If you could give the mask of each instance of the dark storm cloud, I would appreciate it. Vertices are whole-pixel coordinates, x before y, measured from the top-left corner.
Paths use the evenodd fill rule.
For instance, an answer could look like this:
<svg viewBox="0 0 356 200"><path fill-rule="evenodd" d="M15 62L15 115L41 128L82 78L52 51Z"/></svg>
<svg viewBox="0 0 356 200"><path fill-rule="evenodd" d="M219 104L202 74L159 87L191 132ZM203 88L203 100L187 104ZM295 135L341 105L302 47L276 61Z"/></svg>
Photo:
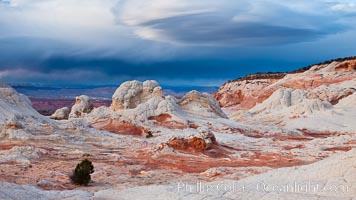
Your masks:
<svg viewBox="0 0 356 200"><path fill-rule="evenodd" d="M38 64L38 62L45 60L49 58L53 55L67 55L75 53L75 49L71 47L67 44L62 41L52 39L48 38L38 37L29 37L24 36L20 37L6 37L0 38L0 58L1 68L8 68L25 67L32 68L34 64ZM42 68L46 68L43 66L36 66Z"/></svg>
<svg viewBox="0 0 356 200"><path fill-rule="evenodd" d="M261 1L239 0L193 0L90 0L0 0L0 81L11 82L35 82L59 84L117 84L122 81L133 79L156 79L165 84L185 84L218 85L227 80L258 71L286 71L309 64L337 57L356 55L355 4L316 0L284 1L271 0Z"/></svg>
<svg viewBox="0 0 356 200"><path fill-rule="evenodd" d="M202 60L171 61L148 63L143 64L141 63L134 63L121 60L109 59L90 59L56 58L52 58L38 65L44 66L42 72L52 72L60 70L69 70L73 68L78 70L97 71L105 74L109 76L121 75L129 77L141 77L161 79L162 77L167 78L175 78L179 77L184 79L205 78L211 78L213 74L217 80L222 78L226 79L228 76L224 73L215 73L220 70L226 72L236 72L236 68L230 67L236 62L234 61Z"/></svg>
<svg viewBox="0 0 356 200"><path fill-rule="evenodd" d="M147 63L135 63L114 59L97 59L79 58L57 57L53 57L41 62L28 63L25 65L20 65L9 67L5 70L5 75L4 80L7 82L15 82L20 79L23 82L35 82L60 85L77 84L110 84L117 85L123 81L136 79L141 81L149 79L154 79L165 85L211 85L218 86L227 80L236 78L236 77L250 73L250 70L257 71L263 70L267 67L276 66L273 61L264 60L256 61L252 63L248 60L225 60L213 59L181 60ZM272 71L281 70L275 67ZM236 66L244 66L242 69Z"/></svg>
<svg viewBox="0 0 356 200"><path fill-rule="evenodd" d="M272 45L287 43L306 42L326 35L335 33L341 30L341 27L333 27L333 29L325 30L318 30L302 28L296 28L284 26L271 25L258 22L246 22L238 23L231 21L227 21L210 14L197 14L193 15L189 15L173 17L149 21L139 25L151 28L154 30L163 30L163 34L167 35L167 37L183 43L194 44L222 44L232 46L232 45L251 44L263 45L268 44Z"/></svg>
<svg viewBox="0 0 356 200"><path fill-rule="evenodd" d="M301 1L297 3L290 1L277 2L273 0L252 2L250 1L233 1L223 0L220 4L210 0L204 1L195 1L191 5L188 1L184 0L179 3L173 0L169 0L172 4L177 3L177 8L167 3L161 6L154 6L154 3L147 5L143 0L135 0L131 1L120 1L114 12L119 23L128 25L136 29L136 34L143 38L160 41L194 45L225 45L229 46L242 47L246 45L275 45L313 41L329 35L336 34L350 29L353 26L348 26L340 20L343 16L350 15L350 13L331 12L329 3L321 1ZM132 6L145 6L143 12L145 14L135 12ZM163 0L152 0L158 4L163 2ZM166 13L167 10L171 11L171 15Z"/></svg>

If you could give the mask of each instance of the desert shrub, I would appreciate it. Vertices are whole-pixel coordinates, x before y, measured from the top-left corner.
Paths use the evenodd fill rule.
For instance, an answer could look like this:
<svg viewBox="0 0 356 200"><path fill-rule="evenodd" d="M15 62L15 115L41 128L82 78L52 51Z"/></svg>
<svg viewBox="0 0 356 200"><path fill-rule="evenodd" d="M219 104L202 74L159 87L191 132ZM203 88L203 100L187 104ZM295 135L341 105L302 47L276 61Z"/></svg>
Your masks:
<svg viewBox="0 0 356 200"><path fill-rule="evenodd" d="M87 159L86 159L81 162L82 163L77 164L77 165L73 173L70 177L70 178L72 182L73 183L77 185L83 185L87 186L91 179L91 175L94 171L94 167L92 164L92 162Z"/></svg>
<svg viewBox="0 0 356 200"><path fill-rule="evenodd" d="M151 131L148 131L146 135L146 138L150 138L154 136L153 135Z"/></svg>

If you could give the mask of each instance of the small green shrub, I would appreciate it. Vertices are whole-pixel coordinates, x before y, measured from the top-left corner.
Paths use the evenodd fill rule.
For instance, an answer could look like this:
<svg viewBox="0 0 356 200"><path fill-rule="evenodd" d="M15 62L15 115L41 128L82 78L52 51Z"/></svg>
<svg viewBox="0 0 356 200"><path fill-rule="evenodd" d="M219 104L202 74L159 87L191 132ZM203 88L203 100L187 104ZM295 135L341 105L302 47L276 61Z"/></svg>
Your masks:
<svg viewBox="0 0 356 200"><path fill-rule="evenodd" d="M87 186L91 179L90 173L91 175L94 171L94 167L92 164L92 162L87 159L86 159L81 162L82 163L77 164L77 165L73 173L70 177L70 178L72 182L73 183L77 185L83 185Z"/></svg>

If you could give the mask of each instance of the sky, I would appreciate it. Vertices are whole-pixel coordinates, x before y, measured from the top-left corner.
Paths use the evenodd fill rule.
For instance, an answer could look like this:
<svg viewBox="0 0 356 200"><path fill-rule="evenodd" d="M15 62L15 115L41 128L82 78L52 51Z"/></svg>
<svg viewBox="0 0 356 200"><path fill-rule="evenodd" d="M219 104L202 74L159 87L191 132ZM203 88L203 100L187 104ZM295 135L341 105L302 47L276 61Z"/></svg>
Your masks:
<svg viewBox="0 0 356 200"><path fill-rule="evenodd" d="M289 71L315 63L336 58L356 55L356 0L341 1L325 0L217 0L113 0L0 0L0 81L10 83L35 83L53 85L116 85L127 80L141 80L154 79L165 85L182 85L217 86L225 82L250 73L263 72Z"/></svg>

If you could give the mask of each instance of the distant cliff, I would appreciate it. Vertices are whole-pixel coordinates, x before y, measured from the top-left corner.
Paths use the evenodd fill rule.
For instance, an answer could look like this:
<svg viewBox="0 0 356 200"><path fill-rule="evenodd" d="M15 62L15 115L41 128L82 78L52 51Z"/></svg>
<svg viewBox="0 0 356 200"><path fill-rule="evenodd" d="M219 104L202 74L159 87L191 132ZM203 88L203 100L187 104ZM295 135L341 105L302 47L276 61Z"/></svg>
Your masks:
<svg viewBox="0 0 356 200"><path fill-rule="evenodd" d="M345 58L340 58L312 65L289 72L272 72L251 74L231 81L228 81L221 86L217 92L213 94L214 96L219 102L222 107L232 107L236 109L249 109L268 98L273 92L282 87L307 90L308 89L318 87L325 84L330 84L342 82L346 80L350 80L356 77L355 71L356 67L356 57L349 57ZM337 99L332 100L337 102Z"/></svg>
<svg viewBox="0 0 356 200"><path fill-rule="evenodd" d="M234 80L235 81L229 81L231 82L238 81L249 80L266 79L280 79L284 77L284 76L288 74L289 73L277 72L269 72L265 73L259 73L247 75Z"/></svg>

